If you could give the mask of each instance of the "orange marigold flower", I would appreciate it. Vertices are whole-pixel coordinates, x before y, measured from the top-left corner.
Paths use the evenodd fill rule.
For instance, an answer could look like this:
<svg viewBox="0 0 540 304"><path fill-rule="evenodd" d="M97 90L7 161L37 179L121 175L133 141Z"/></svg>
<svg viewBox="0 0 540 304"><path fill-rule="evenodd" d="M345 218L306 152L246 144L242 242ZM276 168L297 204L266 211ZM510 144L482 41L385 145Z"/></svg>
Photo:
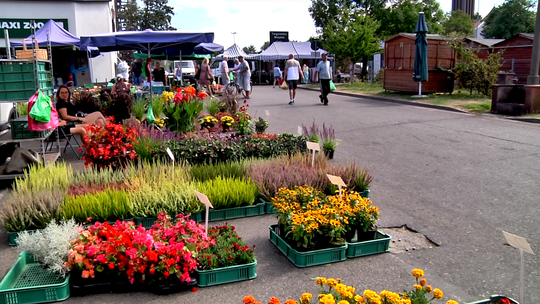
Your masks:
<svg viewBox="0 0 540 304"><path fill-rule="evenodd" d="M205 99L207 96L208 95L204 92L199 92L199 94L197 96L201 99Z"/></svg>
<svg viewBox="0 0 540 304"><path fill-rule="evenodd" d="M424 271L421 269L413 269L412 274L415 278L420 278L424 277Z"/></svg>
<svg viewBox="0 0 540 304"><path fill-rule="evenodd" d="M289 299L285 301L285 304L298 304L298 302L292 299Z"/></svg>
<svg viewBox="0 0 540 304"><path fill-rule="evenodd" d="M245 296L243 299L244 304L254 304L255 302L255 298L253 296L249 295L250 296Z"/></svg>
<svg viewBox="0 0 540 304"><path fill-rule="evenodd" d="M441 290L437 288L433 290L433 294L434 298L438 299L442 299L443 298L443 294L442 290Z"/></svg>
<svg viewBox="0 0 540 304"><path fill-rule="evenodd" d="M449 300L449 302L448 300L446 304L460 304L458 302L453 300Z"/></svg>
<svg viewBox="0 0 540 304"><path fill-rule="evenodd" d="M426 291L429 292L431 292L433 290L432 286L428 285L426 287Z"/></svg>
<svg viewBox="0 0 540 304"><path fill-rule="evenodd" d="M272 297L269 302L268 304L281 304L278 298L274 297Z"/></svg>
<svg viewBox="0 0 540 304"><path fill-rule="evenodd" d="M415 284L414 287L416 290L421 290L422 288L422 286L418 284Z"/></svg>
<svg viewBox="0 0 540 304"><path fill-rule="evenodd" d="M425 286L427 282L428 281L424 278L422 278L419 283L421 286Z"/></svg>

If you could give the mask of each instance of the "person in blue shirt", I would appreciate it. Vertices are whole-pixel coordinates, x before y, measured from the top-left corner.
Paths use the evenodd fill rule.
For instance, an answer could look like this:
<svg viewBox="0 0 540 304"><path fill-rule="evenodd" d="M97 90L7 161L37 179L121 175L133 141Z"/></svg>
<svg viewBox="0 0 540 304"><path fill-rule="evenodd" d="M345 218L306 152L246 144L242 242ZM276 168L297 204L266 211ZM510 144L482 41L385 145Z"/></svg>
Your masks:
<svg viewBox="0 0 540 304"><path fill-rule="evenodd" d="M273 88L275 88L276 82L277 82L279 86L279 80L282 76L282 73L280 69L278 64L276 63L274 67L274 77Z"/></svg>
<svg viewBox="0 0 540 304"><path fill-rule="evenodd" d="M320 82L321 86L321 95L319 95L320 100L324 105L328 105L328 99L327 97L330 92L331 71L330 67L330 63L327 58L327 53L322 53L322 59L317 65L316 69L319 75Z"/></svg>

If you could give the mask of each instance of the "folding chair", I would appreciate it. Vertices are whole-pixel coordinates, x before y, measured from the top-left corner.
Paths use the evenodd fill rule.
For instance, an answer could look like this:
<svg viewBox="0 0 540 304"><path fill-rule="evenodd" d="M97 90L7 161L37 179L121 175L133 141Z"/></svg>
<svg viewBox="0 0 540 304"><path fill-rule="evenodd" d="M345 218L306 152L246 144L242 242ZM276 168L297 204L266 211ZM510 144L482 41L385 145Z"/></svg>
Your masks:
<svg viewBox="0 0 540 304"><path fill-rule="evenodd" d="M66 139L66 143L62 153L63 154L67 153L66 152L69 146L79 160L80 159L84 153L83 151L79 156L79 153L77 152L78 148L82 147L81 143L78 140L74 134L67 134L65 133L63 128L57 128L58 132L53 135L50 136L48 141L47 141L45 149L46 151L50 151L52 149L53 145L56 141L56 135L60 136L60 140L65 139ZM76 145L77 145L77 150L71 140L73 139Z"/></svg>

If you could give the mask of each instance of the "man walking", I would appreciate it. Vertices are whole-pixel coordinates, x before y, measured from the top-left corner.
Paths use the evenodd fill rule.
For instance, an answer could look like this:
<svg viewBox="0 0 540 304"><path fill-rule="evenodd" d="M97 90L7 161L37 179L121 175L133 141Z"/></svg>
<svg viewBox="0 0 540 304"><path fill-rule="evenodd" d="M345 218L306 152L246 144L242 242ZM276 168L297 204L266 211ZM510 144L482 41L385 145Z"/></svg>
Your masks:
<svg viewBox="0 0 540 304"><path fill-rule="evenodd" d="M322 53L322 59L317 65L316 69L319 74L319 76L321 87L321 95L319 95L320 100L324 105L328 105L328 99L327 97L330 92L330 85L331 75L330 64L327 58L327 53Z"/></svg>
<svg viewBox="0 0 540 304"><path fill-rule="evenodd" d="M238 83L246 93L245 99L250 99L250 90L251 92L250 82L251 74L248 62L244 60L243 56L239 56L238 59L239 59L239 63L238 67L232 69L232 71L238 70Z"/></svg>
<svg viewBox="0 0 540 304"><path fill-rule="evenodd" d="M228 64L228 57L226 56L224 56L219 68L221 76L222 84L224 87L228 85L230 82Z"/></svg>
<svg viewBox="0 0 540 304"><path fill-rule="evenodd" d="M299 79L302 78L303 80L303 75L300 64L297 60L295 60L293 54L289 54L289 60L287 60L284 71L284 78L286 79L289 90L290 100L289 105L293 105L295 100L296 95L296 91Z"/></svg>

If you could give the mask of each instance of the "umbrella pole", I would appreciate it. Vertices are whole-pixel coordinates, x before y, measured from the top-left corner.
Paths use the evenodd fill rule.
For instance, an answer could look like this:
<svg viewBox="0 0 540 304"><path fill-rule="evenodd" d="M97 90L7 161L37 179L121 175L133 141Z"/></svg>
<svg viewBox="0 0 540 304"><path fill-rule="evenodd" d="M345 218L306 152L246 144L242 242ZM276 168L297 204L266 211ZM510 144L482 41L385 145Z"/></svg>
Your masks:
<svg viewBox="0 0 540 304"><path fill-rule="evenodd" d="M150 105L153 110L153 96L152 81L151 72L149 68L149 73L150 73L149 77L150 79L149 83L150 93ZM151 58L150 45L148 42L148 46L147 50L148 54L148 58ZM151 130L153 133L154 128L154 124L152 123Z"/></svg>
<svg viewBox="0 0 540 304"><path fill-rule="evenodd" d="M421 96L422 94L422 83L420 80L419 85L419 94L417 95Z"/></svg>

